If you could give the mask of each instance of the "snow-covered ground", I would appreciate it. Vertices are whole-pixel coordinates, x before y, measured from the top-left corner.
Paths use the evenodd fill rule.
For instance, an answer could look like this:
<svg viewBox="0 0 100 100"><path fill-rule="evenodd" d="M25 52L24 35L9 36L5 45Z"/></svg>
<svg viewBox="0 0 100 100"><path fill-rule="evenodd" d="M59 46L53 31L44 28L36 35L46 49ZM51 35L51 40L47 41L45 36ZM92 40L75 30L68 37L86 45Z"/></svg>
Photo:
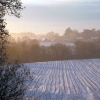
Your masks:
<svg viewBox="0 0 100 100"><path fill-rule="evenodd" d="M53 45L57 43L59 43L63 44L67 46L75 46L74 43L70 42L40 42L40 46L48 46Z"/></svg>
<svg viewBox="0 0 100 100"><path fill-rule="evenodd" d="M31 85L29 90L30 92L30 96L32 95L34 99L35 100L100 100L100 59L91 59L87 60L75 60L61 61L43 62L33 63L25 64L30 67L30 68L33 73L32 72L34 79L32 85Z"/></svg>

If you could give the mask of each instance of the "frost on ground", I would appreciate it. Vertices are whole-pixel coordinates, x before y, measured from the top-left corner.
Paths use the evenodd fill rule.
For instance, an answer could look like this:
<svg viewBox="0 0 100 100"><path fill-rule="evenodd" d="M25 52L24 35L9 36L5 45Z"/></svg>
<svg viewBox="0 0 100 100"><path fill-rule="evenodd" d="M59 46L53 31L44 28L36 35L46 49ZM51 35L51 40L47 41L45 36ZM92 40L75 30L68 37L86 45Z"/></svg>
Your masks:
<svg viewBox="0 0 100 100"><path fill-rule="evenodd" d="M25 65L29 66L32 72L33 76L33 82L31 86L30 87L29 91L29 95L32 96L33 100L100 100L100 59L90 59L88 60L77 60L59 61L46 62L32 63L27 64Z"/></svg>

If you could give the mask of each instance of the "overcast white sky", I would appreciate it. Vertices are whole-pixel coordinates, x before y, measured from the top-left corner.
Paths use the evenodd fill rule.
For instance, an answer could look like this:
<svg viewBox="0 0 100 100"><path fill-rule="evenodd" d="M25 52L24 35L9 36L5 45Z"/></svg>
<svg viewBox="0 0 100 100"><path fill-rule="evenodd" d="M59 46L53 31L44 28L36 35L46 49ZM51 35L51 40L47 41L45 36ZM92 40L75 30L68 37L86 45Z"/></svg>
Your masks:
<svg viewBox="0 0 100 100"><path fill-rule="evenodd" d="M23 3L26 8L21 12L22 17L20 19L14 18L16 17L7 16L7 29L11 32L31 32L35 33L40 34L46 33L50 31L54 31L63 34L65 30L67 27L71 27L71 28L80 30L80 31L87 28L91 29L93 28L100 29L100 5L99 0L22 0ZM71 3L68 3L69 2Z"/></svg>
<svg viewBox="0 0 100 100"><path fill-rule="evenodd" d="M52 3L65 2L98 2L100 0L22 0L23 3L32 4L32 3L35 4L47 4Z"/></svg>

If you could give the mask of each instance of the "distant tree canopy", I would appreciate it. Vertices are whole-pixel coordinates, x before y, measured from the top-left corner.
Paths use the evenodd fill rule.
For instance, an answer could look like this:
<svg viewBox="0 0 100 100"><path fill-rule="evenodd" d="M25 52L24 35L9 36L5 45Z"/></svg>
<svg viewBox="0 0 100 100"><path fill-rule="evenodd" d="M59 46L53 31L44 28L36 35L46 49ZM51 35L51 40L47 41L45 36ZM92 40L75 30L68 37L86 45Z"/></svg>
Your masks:
<svg viewBox="0 0 100 100"><path fill-rule="evenodd" d="M9 59L13 60L16 59L20 59L21 62L26 63L33 62L50 61L62 60L77 59L87 59L96 58L100 58L100 40L96 41L76 41L73 46L66 45L61 43L57 43L47 46L40 45L38 41L36 40L31 40L33 39L29 40L28 39L21 41L17 42L11 41L8 47L8 51Z"/></svg>

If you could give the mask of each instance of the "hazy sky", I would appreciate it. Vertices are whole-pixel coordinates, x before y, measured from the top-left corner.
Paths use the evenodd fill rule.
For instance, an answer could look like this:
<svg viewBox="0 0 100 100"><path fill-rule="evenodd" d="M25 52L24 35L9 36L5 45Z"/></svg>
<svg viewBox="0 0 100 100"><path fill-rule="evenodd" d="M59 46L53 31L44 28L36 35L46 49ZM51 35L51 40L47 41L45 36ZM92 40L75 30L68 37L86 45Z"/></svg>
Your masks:
<svg viewBox="0 0 100 100"><path fill-rule="evenodd" d="M22 17L20 19L14 18L16 17L7 16L7 24L8 22L7 29L11 32L31 32L39 34L48 33L46 32L52 31L60 33L64 33L64 32L67 27L71 27L72 29L76 29L81 31L82 30L87 28L91 29L93 28L100 29L100 4L99 0L22 0L23 4L26 8L21 12Z"/></svg>
<svg viewBox="0 0 100 100"><path fill-rule="evenodd" d="M98 2L100 0L23 0L21 1L27 4L50 4L51 3L52 4L60 2Z"/></svg>

